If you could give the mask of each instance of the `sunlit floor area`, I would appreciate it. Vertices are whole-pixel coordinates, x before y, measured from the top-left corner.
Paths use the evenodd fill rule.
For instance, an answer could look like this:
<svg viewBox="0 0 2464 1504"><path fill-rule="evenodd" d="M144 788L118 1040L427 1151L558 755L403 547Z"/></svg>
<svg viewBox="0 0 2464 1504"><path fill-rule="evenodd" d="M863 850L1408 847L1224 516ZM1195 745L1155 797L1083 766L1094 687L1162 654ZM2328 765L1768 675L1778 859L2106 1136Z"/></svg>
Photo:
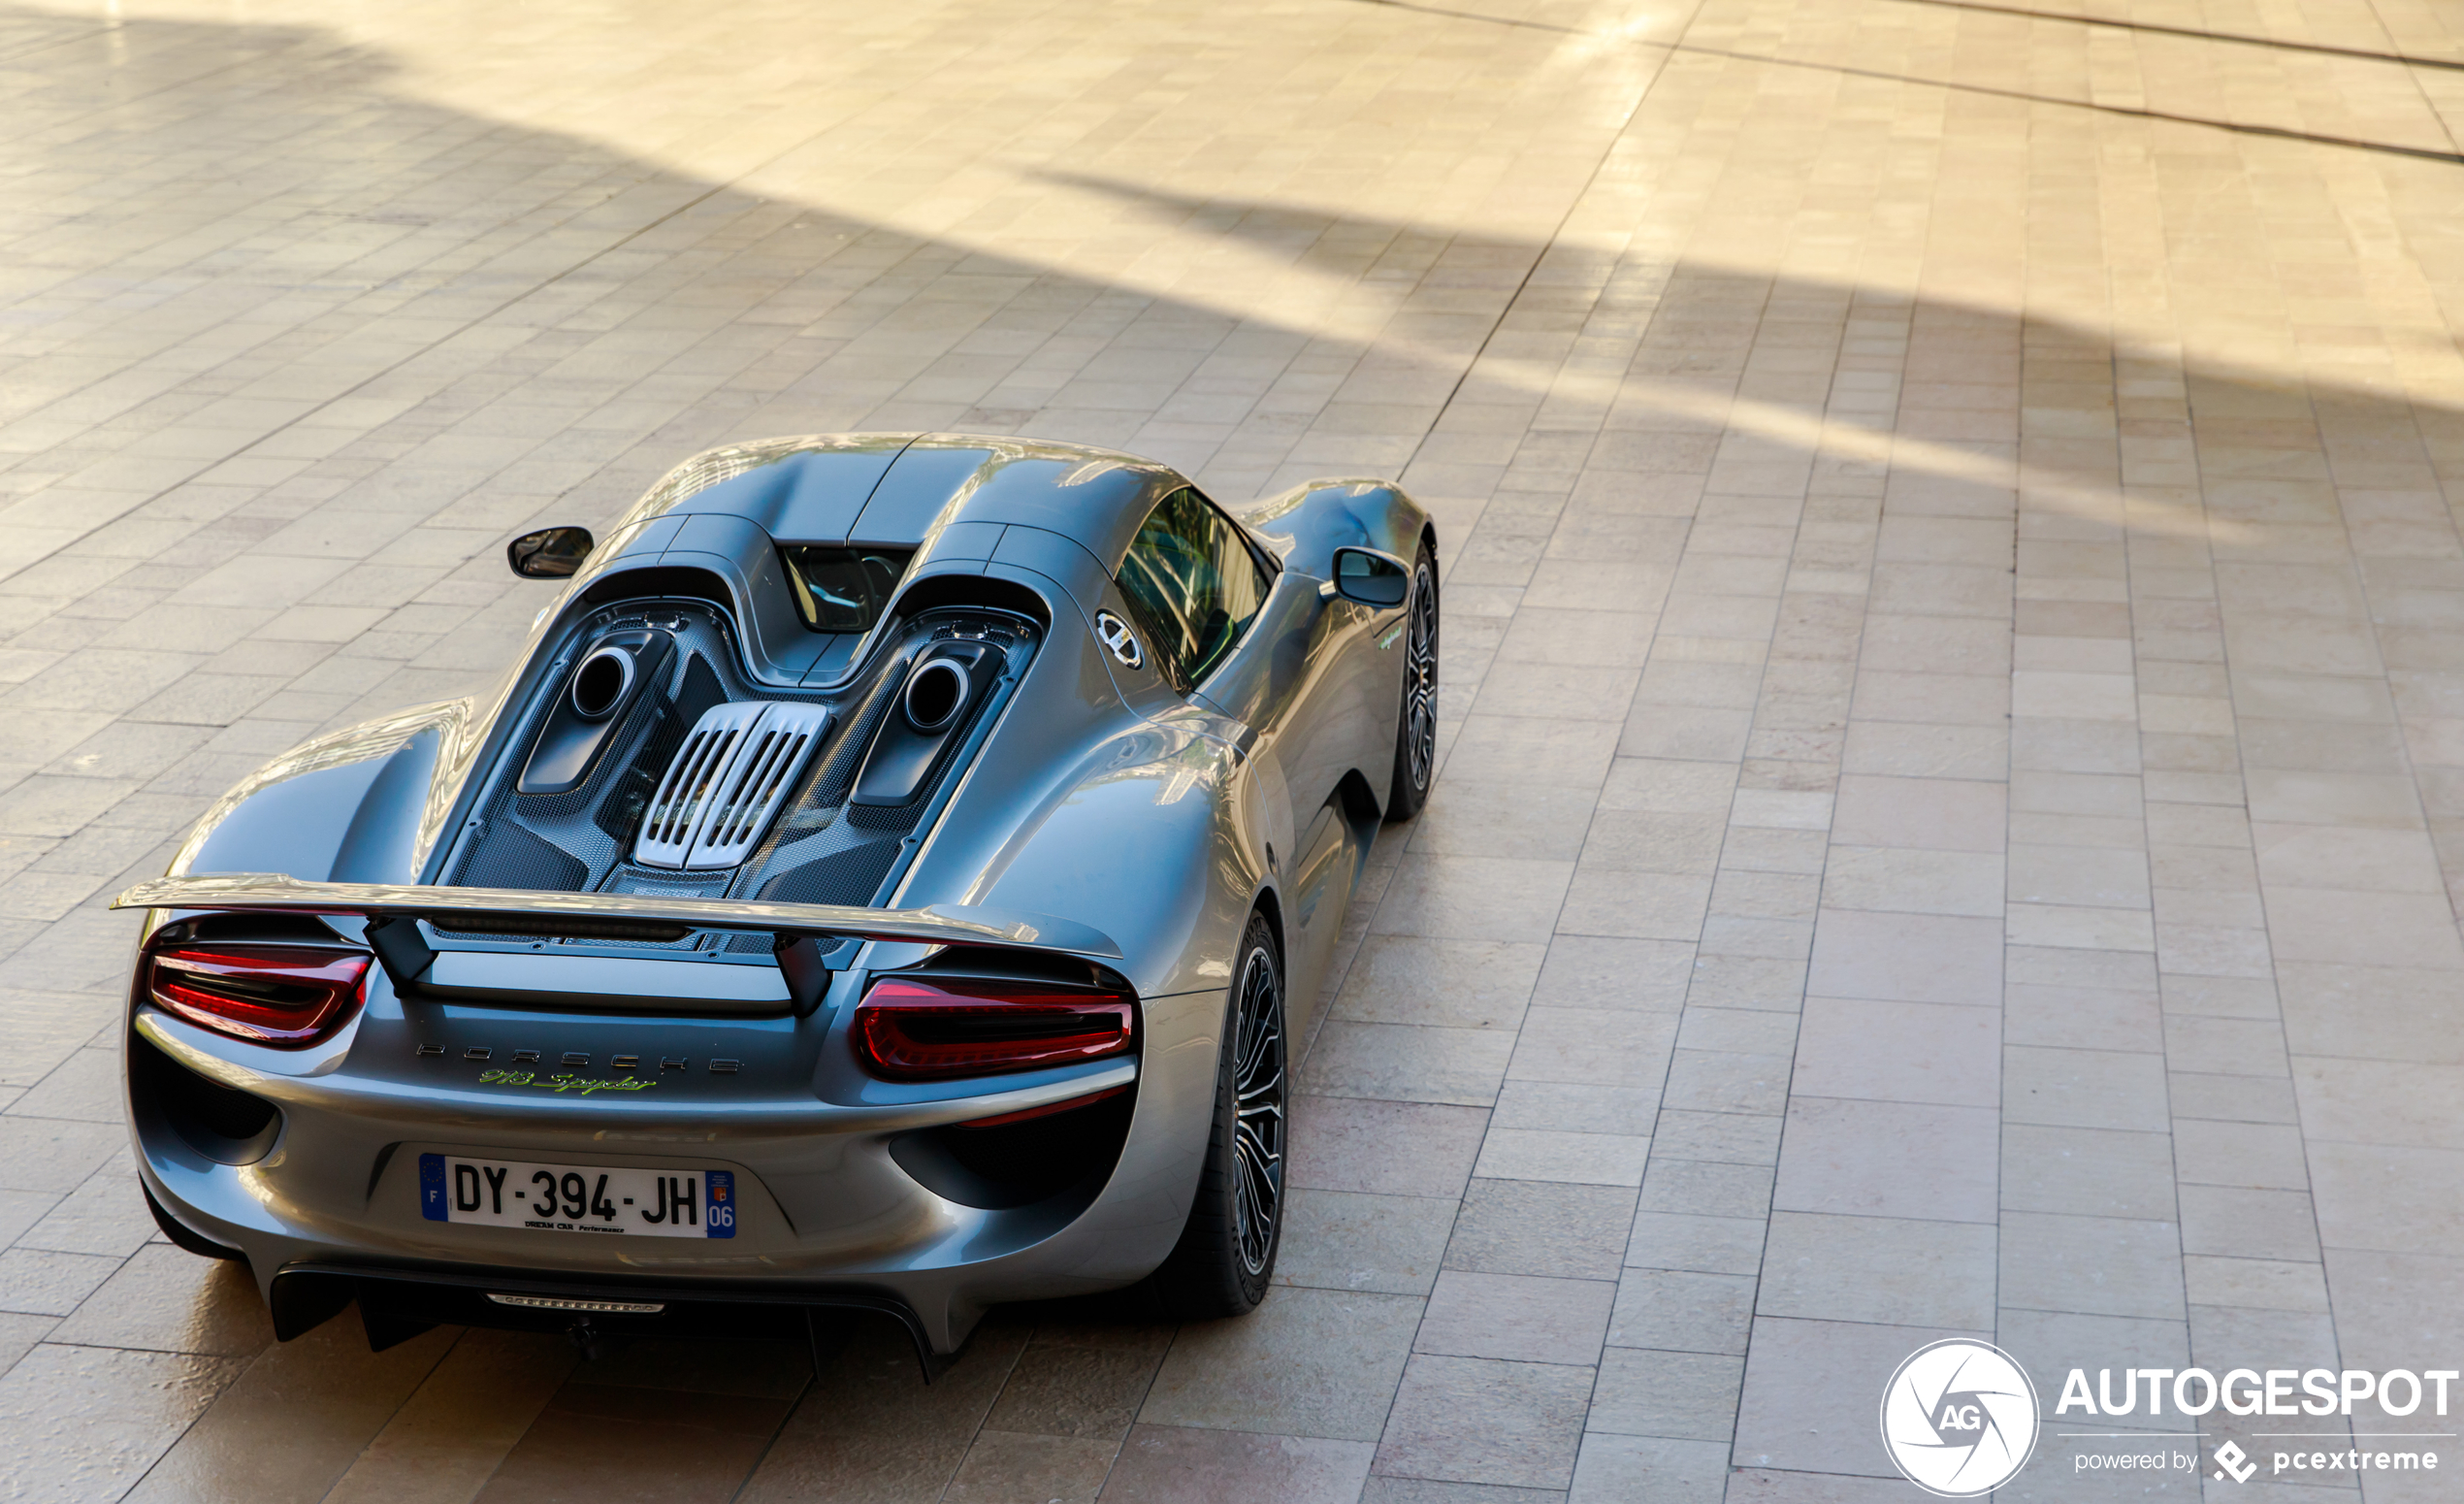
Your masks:
<svg viewBox="0 0 2464 1504"><path fill-rule="evenodd" d="M2464 1368L2464 10L2433 0L68 0L0 5L0 1488L18 1500L708 1500L1809 1504L1912 1500L1874 1427L1884 1379L1927 1340L1985 1336L2038 1375L2047 1434L2005 1499L2241 1495L2237 1482L2075 1473L2065 1431L2183 1433L2173 1414L2052 1422L2064 1369ZM256 764L327 728L490 684L554 588L510 577L502 545L526 525L604 524L688 453L736 439L857 429L1020 433L1120 447L1177 465L1229 506L1316 475L1396 475L1438 515L1445 593L1441 781L1425 814L1383 833L1330 987L1307 1006L1279 1285L1250 1319L1170 1327L1133 1299L997 1310L929 1388L895 1327L862 1325L816 1370L803 1341L637 1345L587 1361L561 1338L444 1328L372 1357L353 1314L280 1345L248 1276L164 1243L140 1200L117 1081L135 916L105 907ZM2343 1474L2298 1498L2454 1499L2451 1477ZM2269 1418L2215 1414L2195 1430L2258 1453Z"/></svg>

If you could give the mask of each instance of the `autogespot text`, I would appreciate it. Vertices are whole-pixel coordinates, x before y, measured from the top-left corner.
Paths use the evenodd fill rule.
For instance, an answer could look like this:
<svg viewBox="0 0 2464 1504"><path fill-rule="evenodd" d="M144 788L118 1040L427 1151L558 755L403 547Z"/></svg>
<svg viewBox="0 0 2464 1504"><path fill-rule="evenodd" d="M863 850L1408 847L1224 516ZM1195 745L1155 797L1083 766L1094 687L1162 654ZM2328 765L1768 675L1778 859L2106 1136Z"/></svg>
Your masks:
<svg viewBox="0 0 2464 1504"><path fill-rule="evenodd" d="M2084 1369L2071 1369L2056 1411L2057 1418L2078 1409L2091 1416L2121 1417L2136 1413L2143 1387L2150 1416L2163 1414L2162 1398L2168 1387L2177 1415L2202 1417L2219 1408L2233 1416L2351 1416L2353 1404L2375 1398L2382 1413L2397 1418L2413 1415L2428 1391L2439 1417L2448 1415L2448 1382L2459 1378L2458 1370L2431 1370L2420 1374L2399 1369L2381 1374L2363 1370L2229 1370L2221 1381L2207 1370L2124 1369L2117 1396L2112 1369L2099 1369L2097 1386L2091 1390Z"/></svg>

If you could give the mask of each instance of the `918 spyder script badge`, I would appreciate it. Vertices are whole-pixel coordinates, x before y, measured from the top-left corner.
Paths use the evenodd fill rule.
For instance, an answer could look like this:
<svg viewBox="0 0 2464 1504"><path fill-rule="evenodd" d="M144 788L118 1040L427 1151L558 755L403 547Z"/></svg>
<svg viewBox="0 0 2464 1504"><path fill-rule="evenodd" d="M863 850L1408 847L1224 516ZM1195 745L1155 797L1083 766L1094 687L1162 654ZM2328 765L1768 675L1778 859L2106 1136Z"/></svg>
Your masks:
<svg viewBox="0 0 2464 1504"><path fill-rule="evenodd" d="M580 1077L563 1072L543 1079L529 1071L491 1069L480 1073L478 1079L481 1084L514 1087L534 1087L558 1093L578 1092L586 1095L601 1091L627 1093L637 1092L656 1086L655 1080L636 1078L609 1079Z"/></svg>

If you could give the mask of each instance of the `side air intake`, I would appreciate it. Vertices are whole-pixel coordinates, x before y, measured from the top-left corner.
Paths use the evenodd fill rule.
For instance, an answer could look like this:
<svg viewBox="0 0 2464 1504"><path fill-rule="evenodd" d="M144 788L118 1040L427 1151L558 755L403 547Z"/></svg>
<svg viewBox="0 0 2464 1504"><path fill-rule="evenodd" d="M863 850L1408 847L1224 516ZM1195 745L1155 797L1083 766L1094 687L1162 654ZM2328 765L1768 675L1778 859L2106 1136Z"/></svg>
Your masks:
<svg viewBox="0 0 2464 1504"><path fill-rule="evenodd" d="M644 866L692 869L725 868L742 864L776 818L805 762L824 737L830 717L824 707L787 703L734 702L710 707L686 736L650 800L633 856Z"/></svg>

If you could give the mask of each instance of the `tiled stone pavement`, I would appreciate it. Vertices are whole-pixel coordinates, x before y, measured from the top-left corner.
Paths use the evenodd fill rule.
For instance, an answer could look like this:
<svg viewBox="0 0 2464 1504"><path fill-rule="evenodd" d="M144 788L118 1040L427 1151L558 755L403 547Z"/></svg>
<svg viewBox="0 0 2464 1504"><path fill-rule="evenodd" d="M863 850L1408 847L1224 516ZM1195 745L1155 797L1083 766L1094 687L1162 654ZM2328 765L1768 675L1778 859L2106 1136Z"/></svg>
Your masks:
<svg viewBox="0 0 2464 1504"><path fill-rule="evenodd" d="M1883 1376L1936 1333L1990 1333L2032 1366L2455 1367L2464 1216L2464 558L2450 503L2464 480L2459 13L2424 0L2096 0L2097 25L2019 0L1264 0L304 4L72 0L0 15L0 1491L16 1498L1279 1500L1853 1503L1900 1496L1870 1420ZM1306 1066L1283 1284L1250 1321L1170 1331L1115 1307L999 1314L930 1390L884 1332L815 1377L793 1347L645 1349L581 1367L557 1343L446 1331L372 1358L347 1321L277 1348L245 1282L155 1240L132 1188L113 1079L128 921L99 907L249 766L323 727L481 684L540 599L502 573L499 543L529 521L602 521L682 454L723 439L859 426L1021 430L1150 451L1236 500L1314 473L1401 470L1445 528L1449 761L1429 813L1384 845ZM2055 1436L2011 1497L2187 1493L2184 1480L2077 1479ZM2454 1497L2441 1480L2374 1476L2369 1502Z"/></svg>

